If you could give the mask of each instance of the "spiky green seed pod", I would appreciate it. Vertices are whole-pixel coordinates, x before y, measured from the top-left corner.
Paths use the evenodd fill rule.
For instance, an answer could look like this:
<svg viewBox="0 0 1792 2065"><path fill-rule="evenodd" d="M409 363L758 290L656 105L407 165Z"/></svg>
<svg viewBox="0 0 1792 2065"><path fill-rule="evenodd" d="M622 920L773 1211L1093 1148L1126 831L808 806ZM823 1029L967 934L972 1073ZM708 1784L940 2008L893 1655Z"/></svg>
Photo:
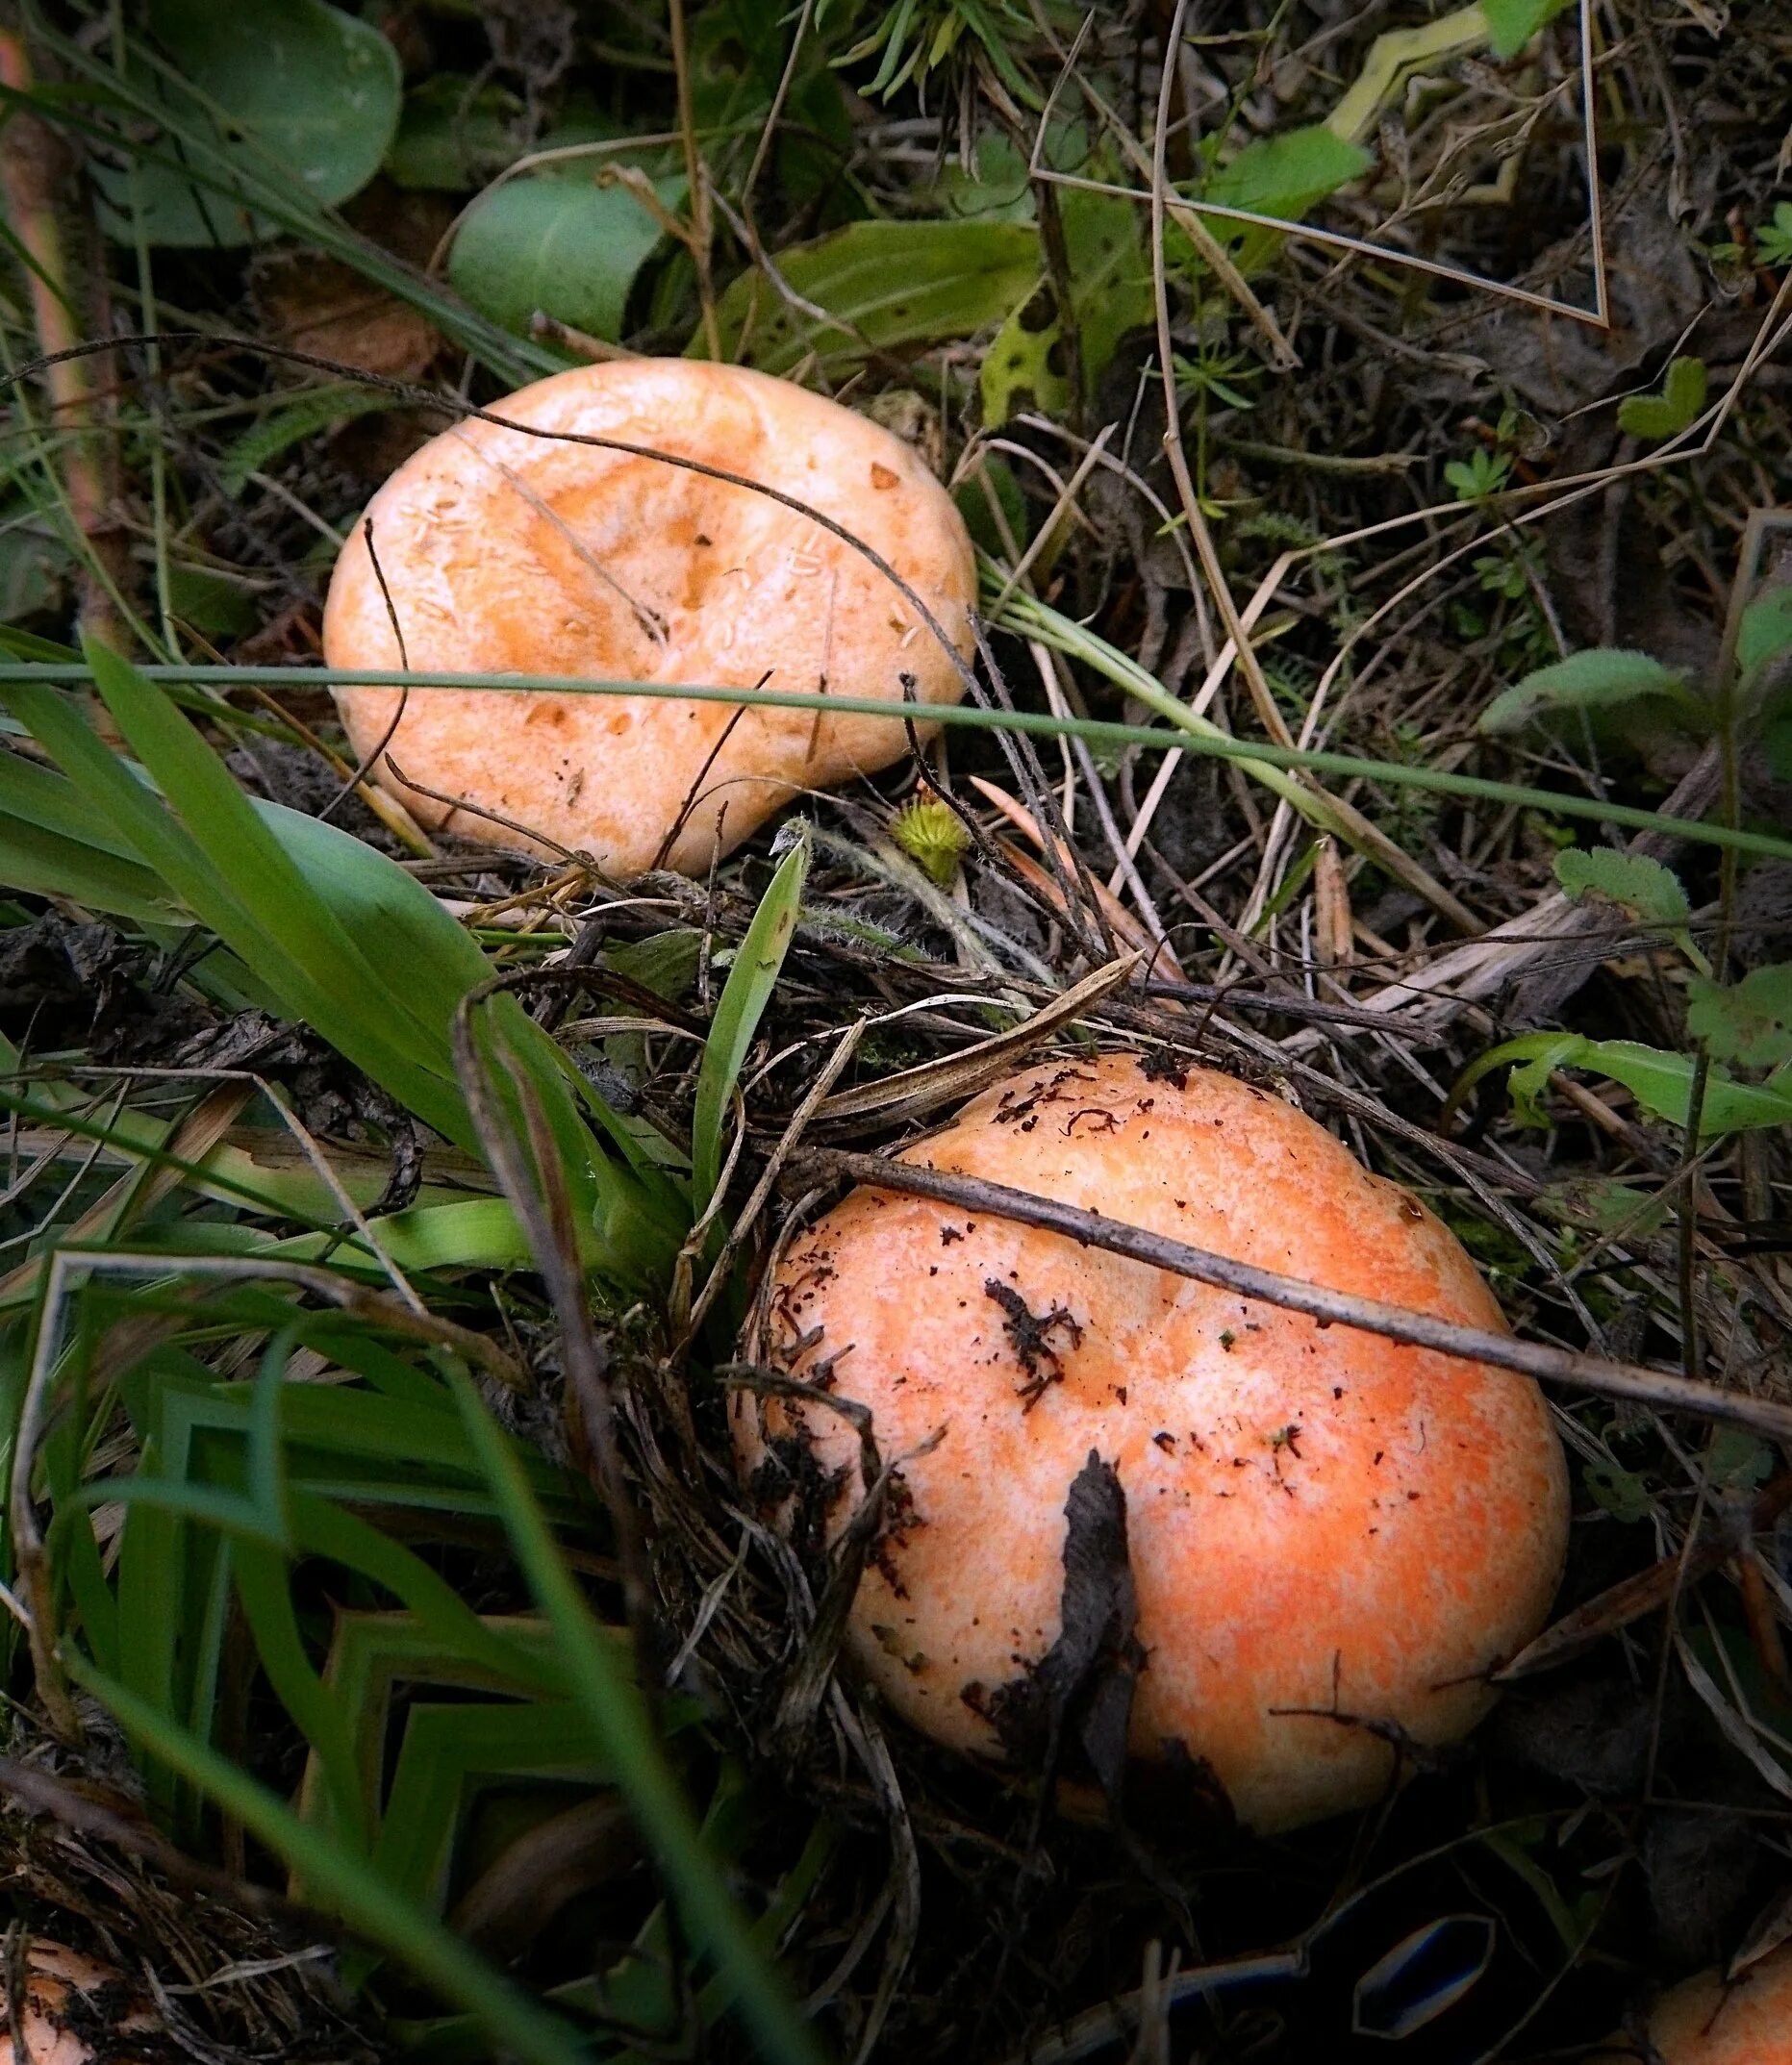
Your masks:
<svg viewBox="0 0 1792 2065"><path fill-rule="evenodd" d="M943 888L951 884L961 858L971 843L963 824L948 805L936 796L922 794L906 805L894 820L891 833L899 848L915 861L934 883Z"/></svg>

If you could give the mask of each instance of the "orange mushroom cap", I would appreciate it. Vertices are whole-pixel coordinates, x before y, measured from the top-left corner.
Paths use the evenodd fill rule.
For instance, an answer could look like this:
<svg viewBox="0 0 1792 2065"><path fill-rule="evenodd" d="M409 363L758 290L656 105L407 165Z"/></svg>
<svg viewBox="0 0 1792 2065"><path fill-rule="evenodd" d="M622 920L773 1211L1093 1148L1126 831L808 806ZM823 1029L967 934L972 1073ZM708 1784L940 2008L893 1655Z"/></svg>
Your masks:
<svg viewBox="0 0 1792 2065"><path fill-rule="evenodd" d="M1728 1981L1715 1970L1697 1975L1669 1991L1657 2004L1648 2023L1649 2041L1662 2065L1792 2065L1792 1944L1787 1944ZM1608 2052L1589 2065L1622 2065L1637 2055L1634 2049Z"/></svg>
<svg viewBox="0 0 1792 2065"><path fill-rule="evenodd" d="M28 1948L26 1988L18 2018L26 2054L18 2059L2 1989L0 1993L0 2065L142 2065L141 2053L131 2049L128 2038L152 2032L158 2025L139 1993L121 1974L58 1943L34 1938Z"/></svg>
<svg viewBox="0 0 1792 2065"><path fill-rule="evenodd" d="M941 703L962 694L959 667L905 594L858 549L809 517L765 495L666 462L467 419L423 446L380 489L339 557L324 616L324 655L333 667L439 672L502 672L749 688ZM662 865L699 873L803 789L832 786L892 763L907 748L903 728L884 720L750 705L730 732L731 707L647 697L414 689L373 774L423 822L489 843L583 849L618 877ZM962 657L976 575L970 539L950 498L907 443L850 411L783 381L732 365L642 358L569 370L510 395L493 413L538 431L618 440L772 485L835 520L886 560L923 602ZM358 760L381 746L399 708L399 691L351 687L336 697ZM406 778L539 834L536 841L407 788Z"/></svg>
<svg viewBox="0 0 1792 2065"><path fill-rule="evenodd" d="M1530 1380L1246 1299L1046 1232L909 1196L861 1188L795 1242L779 1267L769 1305L771 1359L871 1409L881 1456L900 1461L903 1494L856 1595L847 1643L893 1706L947 1746L997 1755L990 1695L1035 1668L1059 1634L1068 1492L1093 1450L1119 1473L1145 1662L1132 1705L1129 1748L1146 1760L1183 1750L1212 1767L1243 1821L1266 1831L1371 1801L1394 1769L1388 1724L1423 1744L1460 1737L1492 1702L1485 1676L1542 1624L1562 1571L1569 1510L1565 1464L1543 1399ZM1152 1077L1129 1054L1033 1069L987 1092L901 1159L1025 1189L1311 1282L1491 1329L1503 1325L1498 1306L1456 1239L1407 1192L1370 1173L1322 1127L1275 1096L1206 1070ZM794 1433L840 1486L827 1523L837 1533L861 1497L855 1431L831 1410L770 1398L737 1406L737 1447L750 1475Z"/></svg>

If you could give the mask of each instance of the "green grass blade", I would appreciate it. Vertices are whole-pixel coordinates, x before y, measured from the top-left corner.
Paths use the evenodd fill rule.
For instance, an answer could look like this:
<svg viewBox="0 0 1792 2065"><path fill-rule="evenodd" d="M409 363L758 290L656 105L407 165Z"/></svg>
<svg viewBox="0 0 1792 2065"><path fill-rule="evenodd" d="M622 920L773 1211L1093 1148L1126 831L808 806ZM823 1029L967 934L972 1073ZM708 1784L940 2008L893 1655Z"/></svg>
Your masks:
<svg viewBox="0 0 1792 2065"><path fill-rule="evenodd" d="M211 851L110 751L67 703L37 685L16 684L0 692L20 719L55 757L97 816L114 822L173 893L280 996L289 1015L315 1025L348 1057L431 1124L462 1145L470 1145L470 1124L453 1085L422 1069L369 1022L362 1000L384 988L356 949L318 964L316 928L306 931L303 911L282 909L271 878L252 872L249 845L273 845L247 799L209 749L162 698L167 719L186 728L193 749L204 755L231 798L210 821L214 834L236 835L245 821L250 828L242 847ZM119 701L136 719L143 704L134 690L161 694L117 657L94 646L88 657L102 693L125 685ZM284 862L277 879L298 882L302 906L315 906L296 869ZM259 912L236 893L235 884L246 877L264 904ZM313 950L310 967L289 950L289 942ZM195 766L190 754L160 755Z"/></svg>
<svg viewBox="0 0 1792 2065"><path fill-rule="evenodd" d="M429 1023L413 1005L411 987L375 968L198 733L156 686L105 646L90 642L87 651L97 688L118 725L210 867L231 884L234 903L247 915L257 943L269 942L259 956L229 940L263 978L288 994L297 1014L432 1124L464 1142L470 1131L451 1078L445 1022Z"/></svg>
<svg viewBox="0 0 1792 2065"><path fill-rule="evenodd" d="M758 1949L705 1845L692 1811L660 1750L645 1700L637 1685L616 1670L604 1635L555 1544L515 1452L487 1411L469 1378L456 1371L454 1383L468 1432L505 1513L512 1543L539 1605L559 1633L569 1687L584 1711L694 1938L732 1983L737 2010L765 2058L776 2065L820 2065L820 2049Z"/></svg>
<svg viewBox="0 0 1792 2065"><path fill-rule="evenodd" d="M1001 731L1047 739L1080 738L1094 747L1177 751L1281 769L1296 769L1642 830L1779 860L1792 860L1792 838L1748 828L1670 817L1658 811L1433 768L1318 749L1285 748L1247 738L1026 711L935 703L924 713L929 726ZM899 723L906 714L890 700L789 691L536 675L435 673L426 681L387 669L315 667L304 671L306 685L407 687L418 693L472 689L495 693L604 695L799 710L821 716L860 716ZM1073 653L1132 692L1144 671L1102 641L1093 641L1071 621L1029 600L1026 635ZM295 675L290 667L150 666L140 669L146 679L291 688ZM73 683L90 678L86 665L0 663L0 690L15 683Z"/></svg>
<svg viewBox="0 0 1792 2065"><path fill-rule="evenodd" d="M505 1979L442 1923L394 1892L368 1871L365 1859L304 1821L241 1769L77 1652L66 1661L71 1678L102 1703L134 1741L242 1824L260 1842L283 1859L316 1899L328 1901L350 1926L401 1962L446 2000L475 2016L498 2051L532 2065L589 2065L590 2052L574 2028Z"/></svg>
<svg viewBox="0 0 1792 2065"><path fill-rule="evenodd" d="M367 1806L362 1792L352 1720L336 1695L310 1663L291 1599L287 1560L261 1543L240 1539L234 1545L233 1563L238 1592L262 1667L274 1693L316 1754L332 1801L335 1827L354 1850L365 1856L370 1844Z"/></svg>
<svg viewBox="0 0 1792 2065"><path fill-rule="evenodd" d="M796 925L812 850L805 835L787 855L763 896L738 951L710 1026L698 1075L693 1122L693 1215L700 1217L713 1199L721 1168L723 1132L730 1100L766 1007L774 992Z"/></svg>

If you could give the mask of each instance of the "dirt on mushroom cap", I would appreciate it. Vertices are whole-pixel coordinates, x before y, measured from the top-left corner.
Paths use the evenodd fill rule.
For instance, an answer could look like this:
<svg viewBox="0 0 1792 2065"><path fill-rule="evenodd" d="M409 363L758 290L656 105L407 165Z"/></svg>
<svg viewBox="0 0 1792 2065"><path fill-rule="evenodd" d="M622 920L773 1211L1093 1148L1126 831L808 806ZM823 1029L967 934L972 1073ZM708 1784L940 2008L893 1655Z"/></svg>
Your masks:
<svg viewBox="0 0 1792 2065"><path fill-rule="evenodd" d="M994 1754L989 1695L1037 1665L1058 1633L1067 1489L1093 1448L1116 1471L1125 1495L1144 1668L1132 1711L1131 1749L1145 1758L1186 1752L1212 1765L1242 1819L1262 1829L1283 1828L1372 1799L1394 1766L1390 1730L1431 1744L1465 1733L1490 1703L1484 1674L1542 1624L1567 1546L1567 1471L1542 1398L1529 1380L1261 1305L1061 1238L908 1197L860 1190L791 1247L770 1306L773 1359L871 1407L886 1460L945 1438L904 1464L900 1520L860 1587L849 1639L861 1665L907 1718L956 1748ZM1036 1191L1262 1266L1488 1328L1503 1324L1497 1304L1454 1238L1406 1192L1371 1174L1320 1126L1271 1095L1201 1069L1153 1080L1130 1055L1036 1069L978 1097L951 1127L904 1158ZM763 1412L771 1434L799 1420L824 1472L851 1463L855 1440L832 1413L770 1404ZM764 1454L744 1412L744 1460Z"/></svg>
<svg viewBox="0 0 1792 2065"><path fill-rule="evenodd" d="M960 669L912 604L871 560L820 524L766 496L652 458L589 447L531 431L612 438L773 485L846 527L908 583L964 655L975 575L971 542L952 501L907 443L836 403L745 368L690 361L628 360L558 374L510 396L493 411L525 429L468 420L431 441L383 486L339 559L324 620L325 653L332 666L752 687L944 703L962 693ZM414 689L387 751L405 778L523 825L543 842L590 852L608 872L626 878L658 863L698 873L798 793L885 766L907 750L902 727L877 719L750 706L735 724L730 707L653 698L438 691ZM399 707L396 690L346 689L337 698L357 755L378 748ZM376 775L428 825L442 822L448 808L411 790L383 759ZM457 834L516 846L532 843L471 810L452 814Z"/></svg>
<svg viewBox="0 0 1792 2065"><path fill-rule="evenodd" d="M145 2065L144 2055L130 2039L152 2035L159 2027L139 1993L117 1972L48 1939L34 1939L26 1949L27 1980L16 2022L26 2049L23 2062L17 2058L7 2004L0 1991L0 2065Z"/></svg>

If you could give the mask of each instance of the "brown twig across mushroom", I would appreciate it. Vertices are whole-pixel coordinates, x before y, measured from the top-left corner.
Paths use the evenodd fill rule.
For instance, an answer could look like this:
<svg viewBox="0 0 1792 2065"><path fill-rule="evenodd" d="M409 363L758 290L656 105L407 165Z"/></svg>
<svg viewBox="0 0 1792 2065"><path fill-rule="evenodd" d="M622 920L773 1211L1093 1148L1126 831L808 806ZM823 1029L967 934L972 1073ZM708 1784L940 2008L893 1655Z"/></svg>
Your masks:
<svg viewBox="0 0 1792 2065"><path fill-rule="evenodd" d="M852 1182L923 1197L1031 1225L1276 1306L1308 1314L1323 1325L1343 1324L1449 1355L1502 1367L1546 1381L1750 1428L1778 1440L1792 1440L1792 1406L1644 1367L1524 1341L1319 1286L1244 1263L1009 1186L896 1162L880 1156L817 1147L806 1149L789 1165L793 1182Z"/></svg>

